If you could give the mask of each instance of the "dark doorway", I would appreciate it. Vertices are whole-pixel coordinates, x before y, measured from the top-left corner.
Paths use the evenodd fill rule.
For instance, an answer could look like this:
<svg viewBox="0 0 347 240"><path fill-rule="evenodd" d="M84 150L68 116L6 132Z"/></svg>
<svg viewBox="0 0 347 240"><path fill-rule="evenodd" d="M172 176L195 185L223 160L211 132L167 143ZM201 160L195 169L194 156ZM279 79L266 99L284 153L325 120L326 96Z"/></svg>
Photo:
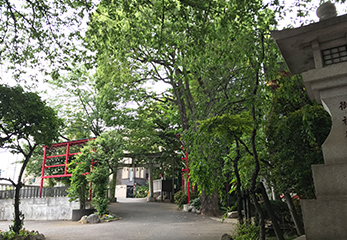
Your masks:
<svg viewBox="0 0 347 240"><path fill-rule="evenodd" d="M133 198L133 193L134 187L131 185L127 185L127 196L125 197L129 198Z"/></svg>

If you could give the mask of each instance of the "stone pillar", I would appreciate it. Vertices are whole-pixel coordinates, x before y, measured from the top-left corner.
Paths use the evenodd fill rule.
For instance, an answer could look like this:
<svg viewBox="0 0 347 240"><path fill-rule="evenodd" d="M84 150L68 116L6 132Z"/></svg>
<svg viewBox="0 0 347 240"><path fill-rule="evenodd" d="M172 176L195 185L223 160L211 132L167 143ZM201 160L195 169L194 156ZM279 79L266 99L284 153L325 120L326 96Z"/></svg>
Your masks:
<svg viewBox="0 0 347 240"><path fill-rule="evenodd" d="M315 95L315 99L323 104L326 111L328 111L332 119L332 126L330 134L322 146L325 164L312 166L313 175L317 199L313 200L306 200L302 201L302 207L307 238L309 240L347 239L347 136L347 62L330 66L327 71L323 71L324 68L317 70L313 70L303 73L303 79L308 91Z"/></svg>
<svg viewBox="0 0 347 240"><path fill-rule="evenodd" d="M304 83L309 96L313 99L322 104L331 117L332 121L332 126L330 134L322 146L325 164L312 166L313 175L317 200L302 200L302 209L307 240L343 240L347 238L347 115L347 15L336 17L336 8L330 3L325 3L319 9L317 15L321 18L320 22L298 28L272 32L272 36L275 40L290 71L294 74L302 73Z"/></svg>
<svg viewBox="0 0 347 240"><path fill-rule="evenodd" d="M148 167L149 177L149 189L150 195L147 199L147 202L154 202L155 200L153 196L153 169L152 158L151 160L150 158Z"/></svg>

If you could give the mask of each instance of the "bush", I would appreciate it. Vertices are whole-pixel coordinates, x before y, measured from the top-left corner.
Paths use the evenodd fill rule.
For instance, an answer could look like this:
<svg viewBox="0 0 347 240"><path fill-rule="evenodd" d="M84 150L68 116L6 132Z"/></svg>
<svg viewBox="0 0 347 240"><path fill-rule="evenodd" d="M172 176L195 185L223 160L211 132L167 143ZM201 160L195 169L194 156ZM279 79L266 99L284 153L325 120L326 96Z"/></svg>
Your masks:
<svg viewBox="0 0 347 240"><path fill-rule="evenodd" d="M238 224L236 230L236 236L233 237L234 240L258 240L259 238L259 226L256 226L252 224L241 224L243 225Z"/></svg>
<svg viewBox="0 0 347 240"><path fill-rule="evenodd" d="M181 209L183 206L183 205L188 203L188 198L187 193L186 195L183 191L178 191L174 196L174 200L176 205L177 204Z"/></svg>
<svg viewBox="0 0 347 240"><path fill-rule="evenodd" d="M148 196L149 187L147 182L146 185L142 186L137 186L135 192L134 197L137 198L144 198Z"/></svg>
<svg viewBox="0 0 347 240"><path fill-rule="evenodd" d="M201 207L201 200L200 196L192 200L190 205L195 207L195 208L199 210Z"/></svg>
<svg viewBox="0 0 347 240"><path fill-rule="evenodd" d="M0 239L8 240L15 239L16 239L16 235L17 236L14 231L6 231L2 232L0 229ZM26 229L21 229L19 232L18 236L20 236L24 239L25 238L29 235L37 236L37 232L25 230Z"/></svg>

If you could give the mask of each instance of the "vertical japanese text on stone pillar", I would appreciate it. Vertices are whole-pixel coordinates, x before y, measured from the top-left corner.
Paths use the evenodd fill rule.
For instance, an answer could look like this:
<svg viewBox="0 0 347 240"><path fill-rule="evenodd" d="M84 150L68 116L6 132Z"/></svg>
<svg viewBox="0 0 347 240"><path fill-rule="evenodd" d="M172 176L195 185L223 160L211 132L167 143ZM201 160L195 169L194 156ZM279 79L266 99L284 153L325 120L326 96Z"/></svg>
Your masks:
<svg viewBox="0 0 347 240"><path fill-rule="evenodd" d="M347 102L346 101L342 101L341 103L340 101L340 105L339 107L341 111L346 111L347 106ZM347 126L347 116L345 115L344 114L342 121L343 124ZM347 131L345 131L345 137L347 137Z"/></svg>

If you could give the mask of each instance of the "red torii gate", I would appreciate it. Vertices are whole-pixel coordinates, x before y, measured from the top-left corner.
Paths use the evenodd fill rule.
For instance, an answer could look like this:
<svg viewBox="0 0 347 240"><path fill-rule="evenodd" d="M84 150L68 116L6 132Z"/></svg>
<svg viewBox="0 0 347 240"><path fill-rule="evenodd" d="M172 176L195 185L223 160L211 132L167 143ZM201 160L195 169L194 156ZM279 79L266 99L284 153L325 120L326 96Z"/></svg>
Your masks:
<svg viewBox="0 0 347 240"><path fill-rule="evenodd" d="M181 144L181 149L183 150L185 157L181 158L181 160L185 160L186 161L185 166L186 164L186 168L184 169L182 169L182 191L184 191L184 187L185 183L184 179L184 175L186 175L187 181L187 188L188 202L190 205L190 194L191 188L193 191L193 186L190 187L189 174L189 167L188 154L184 147L184 143L181 139L181 135L180 134L176 134L177 138L180 140Z"/></svg>
<svg viewBox="0 0 347 240"><path fill-rule="evenodd" d="M70 152L70 146L79 145L83 145L89 141L96 139L95 137L93 138L83 139L65 142L53 144L52 144L51 148L46 145L42 146L44 147L44 151L42 167L41 176L40 193L40 197L41 199L43 184L43 179L54 178L69 177L73 174L68 173L69 156L73 156L78 154L81 152ZM45 169L51 168L55 168L56 167L64 167L64 174L50 175L45 176ZM53 149L56 148L63 148L61 147L66 147L66 153L57 155L47 156L47 150ZM65 155L65 160L63 164L47 165L46 164L46 160L51 158L64 157Z"/></svg>

